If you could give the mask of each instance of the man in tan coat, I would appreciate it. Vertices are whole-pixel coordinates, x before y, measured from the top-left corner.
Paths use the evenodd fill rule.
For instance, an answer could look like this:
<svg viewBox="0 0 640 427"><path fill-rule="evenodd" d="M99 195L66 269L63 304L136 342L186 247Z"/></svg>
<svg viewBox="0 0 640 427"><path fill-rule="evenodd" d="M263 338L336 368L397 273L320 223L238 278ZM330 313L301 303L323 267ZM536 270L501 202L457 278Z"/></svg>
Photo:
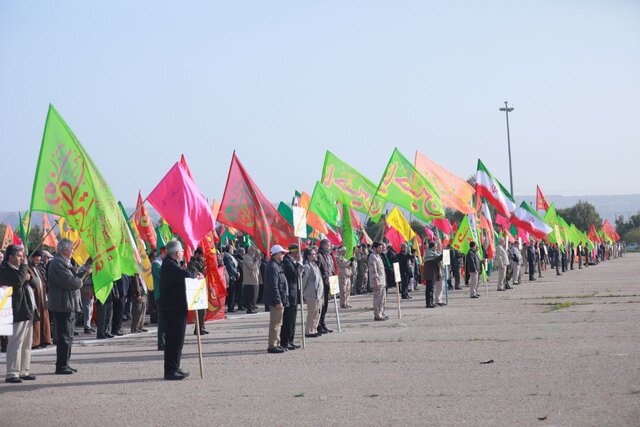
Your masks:
<svg viewBox="0 0 640 427"><path fill-rule="evenodd" d="M258 290L260 281L260 266L262 257L259 251L258 252L254 246L248 247L248 252L243 258L242 263L243 281L245 301L246 310L247 314L256 314Z"/></svg>
<svg viewBox="0 0 640 427"><path fill-rule="evenodd" d="M509 264L509 257L504 247L505 246L505 242L504 238L500 238L499 243L496 249L495 265L498 271L498 276L497 291L503 291L506 289L512 289L507 282L505 284L506 272L507 267Z"/></svg>
<svg viewBox="0 0 640 427"><path fill-rule="evenodd" d="M339 270L339 282L340 296L341 308L352 308L348 304L348 300L351 292L353 269L353 264L351 260L345 258L346 252L346 248L342 245L338 250L337 258Z"/></svg>
<svg viewBox="0 0 640 427"><path fill-rule="evenodd" d="M374 320L379 321L384 321L388 319L385 313L386 293L386 276L381 254L385 248L384 244L380 242L374 242L372 245L372 252L369 256L368 264L369 270L368 269L370 283L373 290L373 302Z"/></svg>

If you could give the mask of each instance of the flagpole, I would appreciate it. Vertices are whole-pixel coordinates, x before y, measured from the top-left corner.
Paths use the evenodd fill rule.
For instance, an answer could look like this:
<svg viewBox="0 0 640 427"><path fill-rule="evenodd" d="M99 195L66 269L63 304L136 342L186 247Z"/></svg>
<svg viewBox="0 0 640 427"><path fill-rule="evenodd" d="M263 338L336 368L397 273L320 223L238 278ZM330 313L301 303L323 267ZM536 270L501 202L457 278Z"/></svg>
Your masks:
<svg viewBox="0 0 640 427"><path fill-rule="evenodd" d="M42 247L45 240L48 235L52 232L55 227L55 226L59 225L59 220L54 220L55 223L51 228L43 237L41 242L40 243L36 248L32 250L32 252L39 249L41 247ZM56 247L55 249L57 249Z"/></svg>
<svg viewBox="0 0 640 427"><path fill-rule="evenodd" d="M204 378L203 373L203 360L201 342L200 328L198 310L194 310L193 312L195 319L196 332L197 338L198 350L199 358L200 378L202 379Z"/></svg>
<svg viewBox="0 0 640 427"><path fill-rule="evenodd" d="M304 301L302 285L301 273L298 271L298 286L300 298L300 309L301 325L302 347L304 349L306 349L305 325L304 308ZM298 237L298 246L300 252L301 250L301 239L302 238Z"/></svg>

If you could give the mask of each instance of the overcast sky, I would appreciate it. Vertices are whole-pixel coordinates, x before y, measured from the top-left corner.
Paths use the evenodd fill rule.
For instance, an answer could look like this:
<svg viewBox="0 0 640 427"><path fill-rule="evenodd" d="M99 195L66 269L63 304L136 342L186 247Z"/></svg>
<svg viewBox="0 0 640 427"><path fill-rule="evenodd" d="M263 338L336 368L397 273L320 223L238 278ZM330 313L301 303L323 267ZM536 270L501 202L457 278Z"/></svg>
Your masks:
<svg viewBox="0 0 640 427"><path fill-rule="evenodd" d="M221 199L233 149L268 199L289 201L295 189L311 192L320 177L325 150L330 150L377 183L395 146L412 160L417 149L465 179L475 173L478 157L509 188L505 115L497 110L506 99L516 108L510 116L515 195L534 194L537 183L546 194L576 195L640 193L638 171L640 132L640 2L634 0L570 1L276 1L234 2L84 1L42 2L0 0L0 135L2 183L0 187L0 211L27 209L48 105L52 103L74 131L107 180L117 198L133 207L139 188L144 198L184 152L200 190L210 199Z"/></svg>

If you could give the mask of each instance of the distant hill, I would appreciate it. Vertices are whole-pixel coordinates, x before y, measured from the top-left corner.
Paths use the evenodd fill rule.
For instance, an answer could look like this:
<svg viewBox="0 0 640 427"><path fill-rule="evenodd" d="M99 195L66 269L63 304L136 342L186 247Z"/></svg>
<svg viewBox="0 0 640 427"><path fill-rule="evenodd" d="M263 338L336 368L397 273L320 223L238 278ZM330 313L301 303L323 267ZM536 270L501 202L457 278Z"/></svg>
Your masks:
<svg viewBox="0 0 640 427"><path fill-rule="evenodd" d="M579 201L586 201L594 205L599 214L604 219L608 219L613 225L616 216L622 215L626 218L640 211L640 194L634 194L632 195L614 195L608 196L596 195L574 196L566 196L548 195L546 196L549 203L555 203L556 208L565 208L573 206ZM15 230L19 220L18 212L0 212L0 223L10 223ZM535 195L517 196L517 201L525 201L535 205ZM155 223L160 217L153 208L147 205L149 213ZM33 224L42 224L42 217L40 213L34 213L32 220ZM130 215L134 212L135 208L126 208L127 213Z"/></svg>

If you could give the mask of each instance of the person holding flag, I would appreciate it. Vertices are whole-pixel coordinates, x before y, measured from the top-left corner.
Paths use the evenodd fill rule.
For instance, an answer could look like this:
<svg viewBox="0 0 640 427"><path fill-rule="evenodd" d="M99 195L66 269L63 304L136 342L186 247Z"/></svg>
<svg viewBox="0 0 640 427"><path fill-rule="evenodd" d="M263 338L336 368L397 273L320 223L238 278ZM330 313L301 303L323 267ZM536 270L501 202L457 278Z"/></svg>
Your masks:
<svg viewBox="0 0 640 427"><path fill-rule="evenodd" d="M469 251L466 256L465 269L469 276L470 298L478 298L481 296L477 291L479 276L481 272L482 268L482 264L480 259L477 253L477 245L475 241L471 241L469 245Z"/></svg>

